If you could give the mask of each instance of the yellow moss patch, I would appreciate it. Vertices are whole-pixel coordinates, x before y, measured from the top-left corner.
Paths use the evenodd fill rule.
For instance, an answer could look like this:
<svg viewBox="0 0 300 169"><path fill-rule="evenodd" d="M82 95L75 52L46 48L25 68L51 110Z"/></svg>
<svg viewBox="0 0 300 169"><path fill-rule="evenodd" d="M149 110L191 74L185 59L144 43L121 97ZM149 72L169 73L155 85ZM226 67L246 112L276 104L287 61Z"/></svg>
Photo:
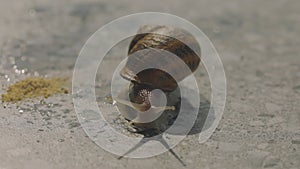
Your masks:
<svg viewBox="0 0 300 169"><path fill-rule="evenodd" d="M35 77L31 77L20 81L8 87L7 94L2 94L2 102L15 102L30 98L43 97L47 98L55 94L64 93L66 94L69 93L68 89L64 88L63 85L64 85L66 80L62 78L49 78Z"/></svg>

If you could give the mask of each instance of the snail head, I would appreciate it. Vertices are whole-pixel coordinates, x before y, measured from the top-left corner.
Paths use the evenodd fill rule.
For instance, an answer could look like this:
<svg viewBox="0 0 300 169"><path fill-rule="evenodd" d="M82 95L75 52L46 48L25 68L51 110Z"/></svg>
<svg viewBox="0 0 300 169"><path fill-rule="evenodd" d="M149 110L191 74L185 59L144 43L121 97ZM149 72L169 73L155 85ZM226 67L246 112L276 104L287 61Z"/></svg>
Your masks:
<svg viewBox="0 0 300 169"><path fill-rule="evenodd" d="M140 84L132 82L130 86L129 87L129 101L116 98L116 102L126 105L135 109L139 111L140 112L145 112L151 109L153 113L154 112L158 112L157 113L161 112L165 110L175 110L175 106L161 106L161 100L163 94L164 96L164 93L160 90L152 88L151 86L143 84ZM158 91L160 91L162 92L158 92Z"/></svg>

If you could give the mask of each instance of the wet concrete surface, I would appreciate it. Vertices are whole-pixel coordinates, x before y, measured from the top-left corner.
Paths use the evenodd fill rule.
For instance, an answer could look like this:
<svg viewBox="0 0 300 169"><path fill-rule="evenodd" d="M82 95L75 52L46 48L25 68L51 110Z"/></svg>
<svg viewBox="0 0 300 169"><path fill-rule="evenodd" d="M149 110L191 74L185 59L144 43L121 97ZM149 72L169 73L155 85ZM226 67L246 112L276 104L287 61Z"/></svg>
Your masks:
<svg viewBox="0 0 300 169"><path fill-rule="evenodd" d="M65 76L72 77L73 69L77 57L86 40L99 28L110 21L124 15L139 12L151 11L171 13L187 19L200 28L210 39L218 51L224 65L227 81L227 98L225 111L217 129L206 143L199 144L197 133L189 135L180 143L173 150L186 165L185 168L250 168L285 168L295 169L300 167L300 148L300 59L299 52L300 2L295 0L255 1L240 1L236 0L224 1L219 0L207 1L177 1L171 2L151 1L85 1L81 0L67 1L14 1L2 0L0 7L0 78L2 87L0 94L5 92L5 88L10 84L28 76ZM46 99L39 99L13 104L2 104L0 108L0 169L27 168L133 168L183 168L179 161L169 152L153 157L145 159L121 159L100 148L86 135L76 117L72 102L72 95L59 95ZM199 88L206 99L210 97L210 84L205 70L202 64L196 77L202 79ZM102 87L109 85L99 76L96 87L97 97L100 103L108 93ZM107 60L112 64L117 64L112 60Z"/></svg>

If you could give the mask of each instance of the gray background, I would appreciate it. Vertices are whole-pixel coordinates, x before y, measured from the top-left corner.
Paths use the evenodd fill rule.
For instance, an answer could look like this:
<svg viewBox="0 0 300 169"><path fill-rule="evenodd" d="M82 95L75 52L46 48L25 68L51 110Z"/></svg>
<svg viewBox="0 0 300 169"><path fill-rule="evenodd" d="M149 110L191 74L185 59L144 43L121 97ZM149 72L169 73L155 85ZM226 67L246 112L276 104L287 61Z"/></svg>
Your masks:
<svg viewBox="0 0 300 169"><path fill-rule="evenodd" d="M87 39L99 28L113 19L132 13L150 11L171 13L187 19L200 28L212 41L219 53L224 64L228 87L228 94L226 108L222 119L217 129L209 140L203 144L198 144L198 134L190 135L173 149L190 168L285 168L297 169L300 165L300 108L300 59L299 52L300 38L300 2L295 0L250 1L234 0L225 1L221 0L203 1L131 1L127 0L119 1L93 1L89 0L47 1L20 1L0 0L0 80L4 88L9 84L26 76L33 75L60 75L71 76L74 63L81 48ZM152 158L144 159L124 159L118 160L116 156L101 149L88 138L77 121L70 94L53 97L41 102L37 100L7 105L3 104L0 108L0 169L25 168L138 168L184 168L169 152ZM209 85L205 73L203 73L203 82L200 86L204 94ZM25 69L25 74L17 74L15 68L19 70ZM102 85L100 80L98 88L100 91Z"/></svg>

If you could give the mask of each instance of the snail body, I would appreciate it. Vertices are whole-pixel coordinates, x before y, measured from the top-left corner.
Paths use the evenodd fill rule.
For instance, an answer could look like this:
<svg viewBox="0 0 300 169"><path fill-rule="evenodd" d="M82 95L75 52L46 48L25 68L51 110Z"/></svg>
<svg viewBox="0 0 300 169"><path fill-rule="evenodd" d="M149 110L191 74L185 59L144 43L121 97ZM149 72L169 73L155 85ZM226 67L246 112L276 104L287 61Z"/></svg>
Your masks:
<svg viewBox="0 0 300 169"><path fill-rule="evenodd" d="M152 113L156 115L167 110L175 110L176 104L178 101L169 101L175 96L174 93L178 94L178 82L182 80L196 70L200 62L200 47L196 39L191 34L184 30L172 27L152 25L145 25L140 28L132 40L129 46L128 57L127 63L120 72L120 75L125 79L131 82L127 93L129 96L129 101L121 97L116 102L131 108L121 111L123 115L137 126L141 125L151 127L150 121L144 121L143 117L148 118ZM159 51L165 51L173 54L180 59L171 59ZM159 105L160 99L165 96L167 100L164 107ZM155 68L143 69L148 67L149 64L155 65ZM158 105L153 105L155 101L158 102ZM183 68L183 66L187 66L188 70ZM179 64L179 61L185 64ZM157 88L160 92L157 92Z"/></svg>

